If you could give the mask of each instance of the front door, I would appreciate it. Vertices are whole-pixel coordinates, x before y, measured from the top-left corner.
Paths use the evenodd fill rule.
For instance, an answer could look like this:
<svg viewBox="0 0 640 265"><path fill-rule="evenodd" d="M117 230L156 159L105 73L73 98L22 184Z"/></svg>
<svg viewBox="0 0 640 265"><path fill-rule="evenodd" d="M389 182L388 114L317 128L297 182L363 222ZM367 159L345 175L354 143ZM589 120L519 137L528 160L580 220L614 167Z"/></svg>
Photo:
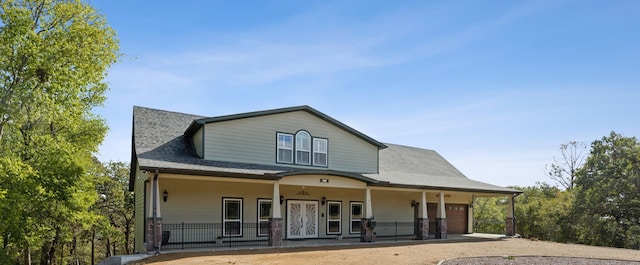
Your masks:
<svg viewBox="0 0 640 265"><path fill-rule="evenodd" d="M289 200L287 203L287 234L289 239L304 238L317 238L318 234L318 201L303 201Z"/></svg>

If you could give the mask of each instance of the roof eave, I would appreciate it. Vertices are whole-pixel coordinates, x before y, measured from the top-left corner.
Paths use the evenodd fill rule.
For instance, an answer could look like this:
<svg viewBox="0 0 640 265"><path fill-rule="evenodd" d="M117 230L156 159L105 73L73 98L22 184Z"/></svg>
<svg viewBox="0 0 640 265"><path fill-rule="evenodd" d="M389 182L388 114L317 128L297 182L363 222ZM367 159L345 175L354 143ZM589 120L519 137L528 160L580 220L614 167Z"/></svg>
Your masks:
<svg viewBox="0 0 640 265"><path fill-rule="evenodd" d="M468 192L489 193L509 195L512 194L520 194L524 192L516 190L501 190L483 189L463 188L449 187L431 186L419 185L401 184L385 182L378 182L376 183L371 183L370 186L385 187L399 188L422 189L434 190L447 191Z"/></svg>

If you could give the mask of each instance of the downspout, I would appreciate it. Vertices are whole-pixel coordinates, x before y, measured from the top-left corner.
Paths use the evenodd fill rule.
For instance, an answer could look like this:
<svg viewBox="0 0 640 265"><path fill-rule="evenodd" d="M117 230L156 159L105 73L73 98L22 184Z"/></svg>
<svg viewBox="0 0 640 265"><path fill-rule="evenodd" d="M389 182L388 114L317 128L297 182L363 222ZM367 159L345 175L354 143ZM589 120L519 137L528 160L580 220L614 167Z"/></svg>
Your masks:
<svg viewBox="0 0 640 265"><path fill-rule="evenodd" d="M157 206L158 208L157 201L158 196L157 191L158 191L157 182L159 171L157 168L155 171L153 182L153 188L152 186L153 191L152 194L153 202L152 206L153 230L153 240L155 255L159 255L159 249L157 237Z"/></svg>

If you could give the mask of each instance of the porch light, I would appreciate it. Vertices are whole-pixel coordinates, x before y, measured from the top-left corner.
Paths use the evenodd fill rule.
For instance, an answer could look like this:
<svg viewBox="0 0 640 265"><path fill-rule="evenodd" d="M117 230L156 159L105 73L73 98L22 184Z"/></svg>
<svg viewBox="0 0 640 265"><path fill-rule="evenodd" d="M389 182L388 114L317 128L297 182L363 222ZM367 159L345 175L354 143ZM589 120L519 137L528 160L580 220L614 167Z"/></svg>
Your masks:
<svg viewBox="0 0 640 265"><path fill-rule="evenodd" d="M283 203L285 199L283 195L280 195L279 200L280 200L280 204L284 204Z"/></svg>
<svg viewBox="0 0 640 265"><path fill-rule="evenodd" d="M414 200L412 200L411 205L411 207L415 207L420 204L416 201Z"/></svg>
<svg viewBox="0 0 640 265"><path fill-rule="evenodd" d="M325 205L327 201L327 200L325 196L323 196L321 202L322 205Z"/></svg>
<svg viewBox="0 0 640 265"><path fill-rule="evenodd" d="M163 198L164 202L166 202L168 197L168 192L165 190L163 193Z"/></svg>

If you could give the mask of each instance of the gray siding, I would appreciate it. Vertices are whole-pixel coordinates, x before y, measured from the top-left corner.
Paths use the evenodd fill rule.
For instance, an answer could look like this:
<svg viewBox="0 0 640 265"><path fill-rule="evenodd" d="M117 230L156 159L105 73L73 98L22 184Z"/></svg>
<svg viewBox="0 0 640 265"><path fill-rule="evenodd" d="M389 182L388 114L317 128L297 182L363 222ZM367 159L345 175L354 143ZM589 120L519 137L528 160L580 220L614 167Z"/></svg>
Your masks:
<svg viewBox="0 0 640 265"><path fill-rule="evenodd" d="M201 158L204 157L203 151L204 153L203 146L203 141L204 127L202 127L195 133L194 134L192 138L193 138L193 142L197 155L201 157Z"/></svg>
<svg viewBox="0 0 640 265"><path fill-rule="evenodd" d="M144 229L145 217L144 204L146 199L144 191L145 191L146 180L146 176L137 165L135 170L136 176L134 190L135 199L134 222L134 253L145 253L144 244L145 239L144 236Z"/></svg>
<svg viewBox="0 0 640 265"><path fill-rule="evenodd" d="M276 132L282 132L294 134L300 130L307 130L313 137L328 138L328 168L341 171L364 173L377 173L378 167L378 148L347 132L321 119L304 111L298 111L278 114L205 124L205 132L204 159L223 161L272 165L277 165L276 160ZM291 165L296 167L309 168L318 168L316 167Z"/></svg>

